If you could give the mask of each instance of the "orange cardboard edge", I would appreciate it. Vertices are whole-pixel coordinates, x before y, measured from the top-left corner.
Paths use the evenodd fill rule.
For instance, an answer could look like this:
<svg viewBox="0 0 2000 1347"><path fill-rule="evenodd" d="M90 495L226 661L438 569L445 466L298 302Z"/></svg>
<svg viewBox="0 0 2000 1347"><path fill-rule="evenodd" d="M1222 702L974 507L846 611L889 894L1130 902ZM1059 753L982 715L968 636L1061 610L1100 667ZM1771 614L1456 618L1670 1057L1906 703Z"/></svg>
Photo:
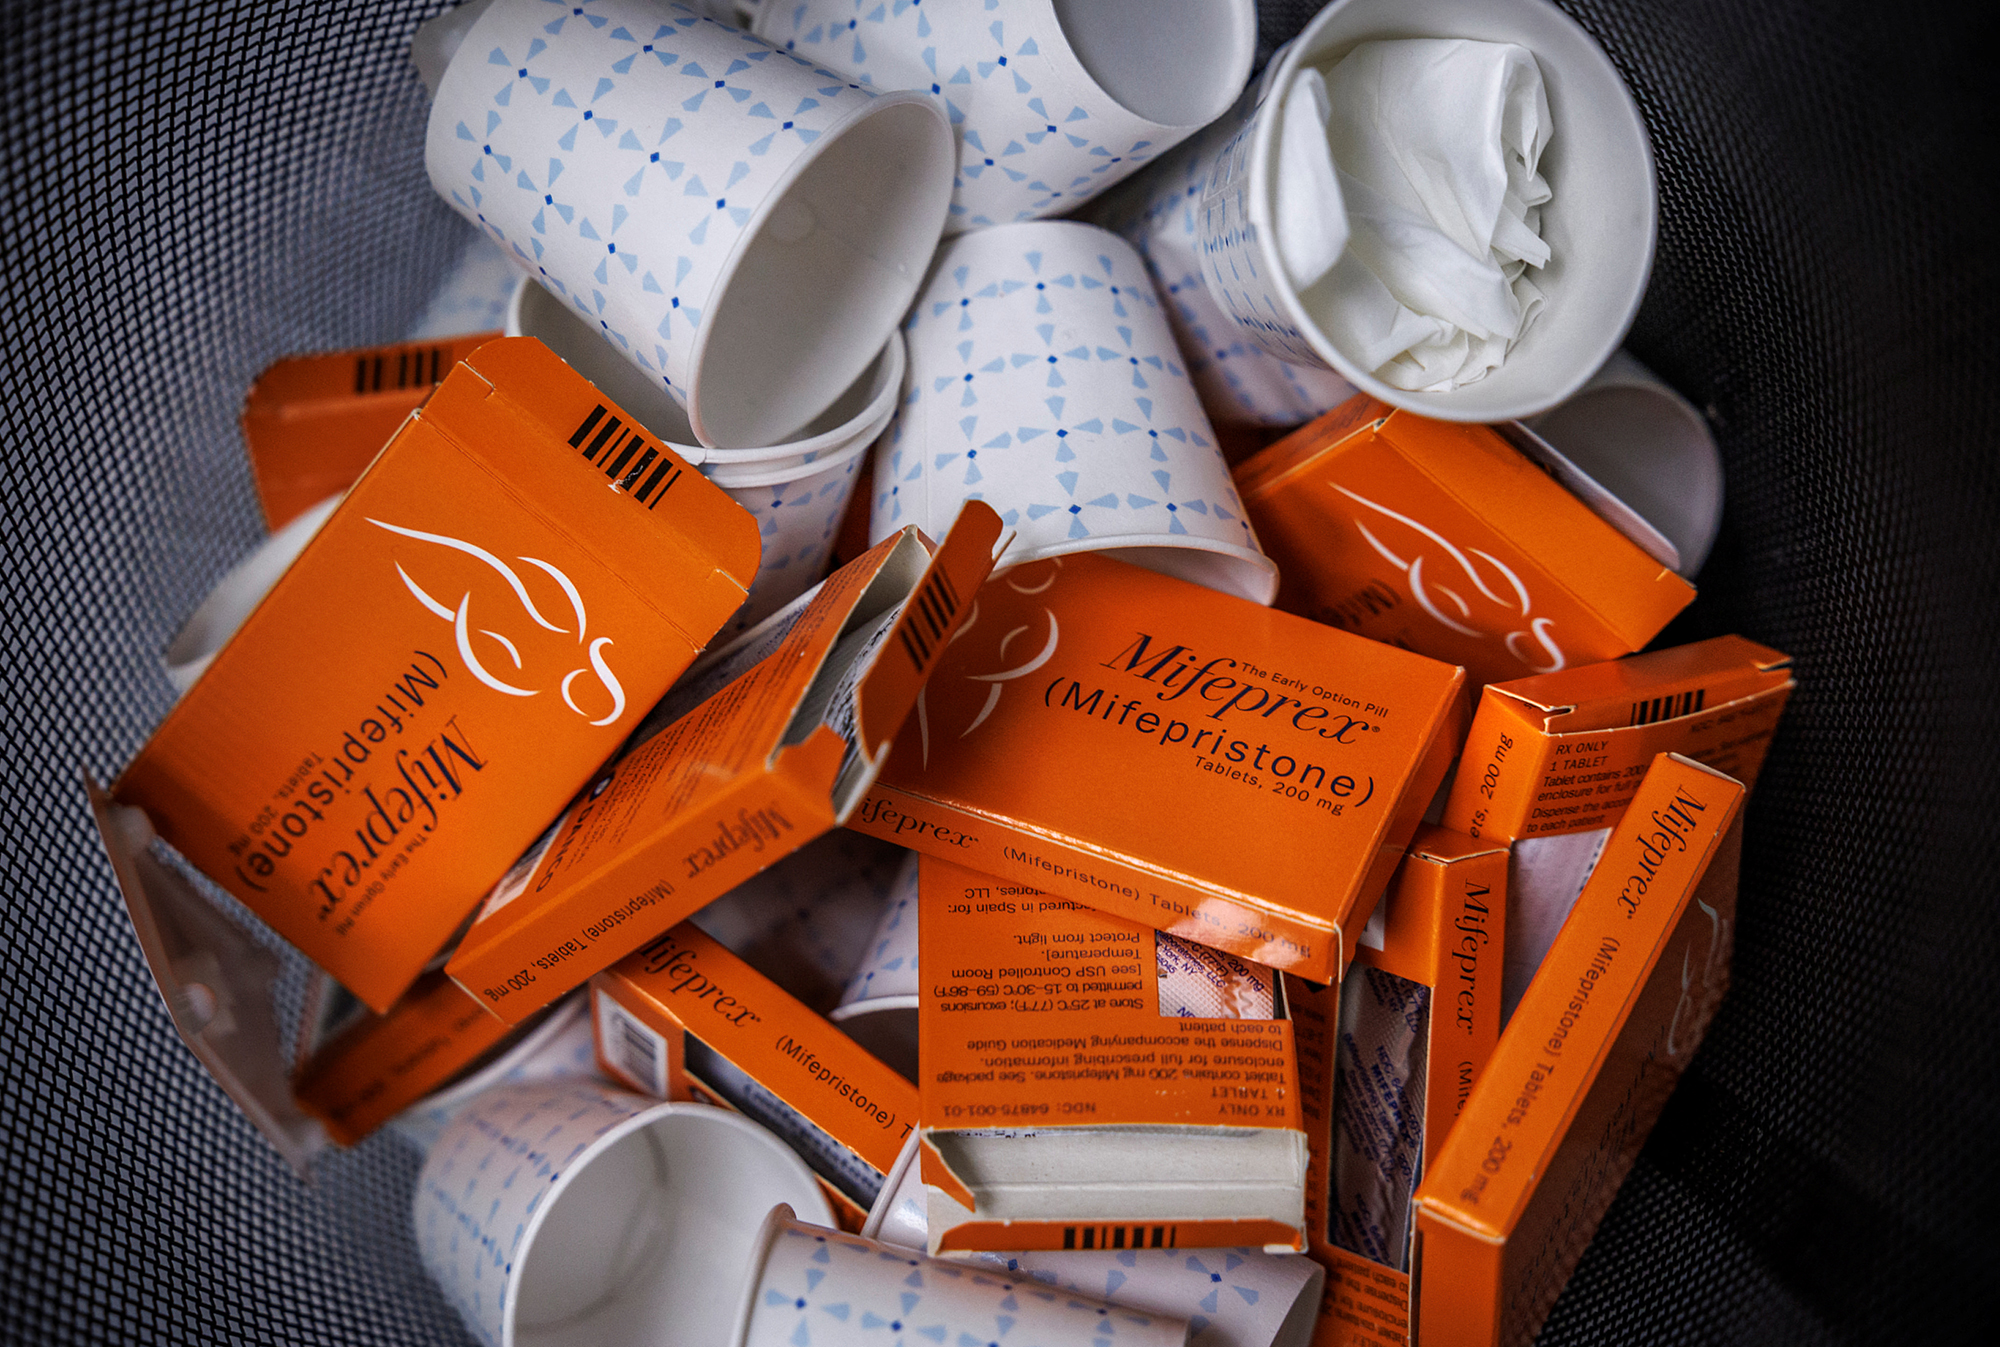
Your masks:
<svg viewBox="0 0 2000 1347"><path fill-rule="evenodd" d="M320 1119L342 1146L355 1145L411 1105L451 1083L508 1037L511 1031L443 975L435 972L424 975L387 1014L368 1017L346 1030L314 1054L294 1082L294 1096L302 1109Z"/></svg>

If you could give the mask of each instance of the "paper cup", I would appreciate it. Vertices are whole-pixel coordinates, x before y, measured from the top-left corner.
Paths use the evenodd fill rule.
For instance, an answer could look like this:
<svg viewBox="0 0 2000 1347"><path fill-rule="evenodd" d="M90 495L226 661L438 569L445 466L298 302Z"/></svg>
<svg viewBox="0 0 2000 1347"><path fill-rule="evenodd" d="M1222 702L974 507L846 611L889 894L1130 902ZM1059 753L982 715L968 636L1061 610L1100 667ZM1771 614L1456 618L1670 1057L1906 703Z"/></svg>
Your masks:
<svg viewBox="0 0 2000 1347"><path fill-rule="evenodd" d="M699 1104L666 1104L596 1086L558 1083L502 1088L479 1097L446 1128L421 1171L413 1206L416 1236L423 1262L474 1335L490 1347L649 1347L665 1342L722 1342L736 1308L718 1288L736 1286L761 1246L763 1219L773 1203L790 1203L830 1223L832 1213L804 1162L767 1132L737 1114Z"/></svg>
<svg viewBox="0 0 2000 1347"><path fill-rule="evenodd" d="M708 465L707 474L756 519L762 544L759 568L744 604L720 635L725 638L744 631L796 598L823 577L869 443L861 439L847 449L804 466Z"/></svg>
<svg viewBox="0 0 2000 1347"><path fill-rule="evenodd" d="M789 1208L774 1208L762 1229L733 1334L725 1340L731 1347L869 1347L904 1342L987 1346L1002 1341L1015 1347L1185 1347L1189 1327L1183 1320L1112 1305L1093 1297L1015 1279L990 1268L931 1259L909 1251L799 1221Z"/></svg>
<svg viewBox="0 0 2000 1347"><path fill-rule="evenodd" d="M1706 420L1693 405L1622 349L1574 396L1531 421L1529 427L1668 538L1679 551L1678 573L1690 579L1697 574L1712 548L1720 523L1723 501L1723 469L1720 455Z"/></svg>
<svg viewBox="0 0 2000 1347"><path fill-rule="evenodd" d="M640 0L597 0L587 8L551 6L542 0L495 0L466 33L439 82L427 130L426 166L435 189L460 212L505 245L515 264L586 310L627 360L686 409L695 438L725 448L779 443L827 409L879 353L915 291L943 223L954 151L949 127L936 105L914 92L878 94L679 6Z"/></svg>
<svg viewBox="0 0 2000 1347"><path fill-rule="evenodd" d="M822 461L876 440L895 411L905 371L905 346L900 332L893 332L877 357L834 403L792 437L769 446L724 449L705 446L695 438L685 410L621 355L603 333L601 324L530 277L520 277L503 316L506 336L535 336L688 462L708 467L755 465L774 472Z"/></svg>
<svg viewBox="0 0 2000 1347"><path fill-rule="evenodd" d="M1014 0L1003 10L975 4L882 4L857 0L768 0L759 9L753 30L768 41L878 88L922 91L940 102L958 136L958 160L947 233L1027 220L1071 210L1220 115L1242 90L1251 68L1257 34L1254 0Z"/></svg>
<svg viewBox="0 0 2000 1347"><path fill-rule="evenodd" d="M1097 551L1264 604L1272 601L1278 574L1257 544L1142 262L1128 242L1095 226L1046 220L962 235L942 249L906 329L910 370L904 402L875 463L871 537L878 541L908 523L941 537L966 499L986 500L1016 534L1003 567L1081 551Z"/></svg>
<svg viewBox="0 0 2000 1347"><path fill-rule="evenodd" d="M587 995L580 992L569 997L487 1063L449 1086L422 1099L389 1121L388 1126L426 1154L453 1119L476 1098L500 1086L532 1084L553 1081L590 1081L598 1078Z"/></svg>
<svg viewBox="0 0 2000 1347"><path fill-rule="evenodd" d="M1230 135L1205 186L1199 214L1204 278L1215 301L1250 339L1284 360L1333 370L1370 395L1427 416L1461 422L1493 422L1545 412L1578 390L1618 347L1636 312L1651 268L1658 202L1650 142L1637 108L1606 54L1582 28L1546 0L1333 0L1274 62L1263 96ZM1345 355L1314 317L1322 281L1302 294L1291 285L1280 259L1273 227L1281 107L1294 77L1304 66L1327 69L1363 40L1427 37L1518 43L1535 55L1555 129L1540 164L1554 196L1542 209L1541 237L1552 247L1552 261L1532 275L1547 299L1543 313L1498 368L1477 382L1448 392L1407 391L1386 383Z"/></svg>
<svg viewBox="0 0 2000 1347"><path fill-rule="evenodd" d="M914 1081L919 1073L917 1011L919 993L917 895L919 857L912 852L904 862L863 959L849 977L838 1006L829 1014L848 1036L901 1075Z"/></svg>
<svg viewBox="0 0 2000 1347"><path fill-rule="evenodd" d="M1187 1320L1191 1333L1188 1347L1309 1347L1315 1327L1326 1270L1302 1254L1269 1254L1253 1248L1192 1250L1157 1249L1095 1252L1038 1251L1010 1254L985 1253L972 1255L978 1261L1049 1286L1097 1297L1119 1306Z"/></svg>
<svg viewBox="0 0 2000 1347"><path fill-rule="evenodd" d="M1289 363L1258 346L1216 303L1203 280L1198 231L1200 200L1223 145L1253 109L1260 90L1246 89L1236 108L1219 122L1170 151L1092 207L1089 218L1131 241L1142 257L1158 291L1190 377L1209 417L1216 423L1284 427L1301 425L1353 396L1355 386L1329 368Z"/></svg>
<svg viewBox="0 0 2000 1347"><path fill-rule="evenodd" d="M167 675L179 696L191 688L215 657L292 564L338 506L342 497L337 494L309 508L271 535L215 585L169 645L164 656Z"/></svg>
<svg viewBox="0 0 2000 1347"><path fill-rule="evenodd" d="M874 927L890 902L908 853L895 846L845 829L835 829L696 912L693 922L817 1012L825 1013L838 1004L844 984L872 946Z"/></svg>

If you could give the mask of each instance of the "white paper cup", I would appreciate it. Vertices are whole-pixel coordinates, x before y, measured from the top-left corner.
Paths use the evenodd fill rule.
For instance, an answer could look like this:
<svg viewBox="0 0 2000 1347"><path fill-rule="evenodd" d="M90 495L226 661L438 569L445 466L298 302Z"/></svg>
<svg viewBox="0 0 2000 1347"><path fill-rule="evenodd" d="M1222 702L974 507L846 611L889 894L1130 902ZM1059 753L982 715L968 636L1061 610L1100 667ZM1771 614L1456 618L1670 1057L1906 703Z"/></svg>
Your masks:
<svg viewBox="0 0 2000 1347"><path fill-rule="evenodd" d="M1427 416L1462 422L1492 422L1534 415L1556 405L1580 388L1618 346L1634 317L1649 275L1655 243L1657 199L1650 142L1635 104L1605 53L1581 27L1546 0L1333 0L1274 62L1262 99L1222 146L1199 208L1204 278L1215 301L1253 341L1284 360L1333 369L1364 392ZM1281 262L1273 229L1280 118L1286 92L1301 67L1329 68L1360 42L1387 38L1458 38L1519 44L1535 55L1555 128L1539 167L1554 193L1541 214L1541 236L1553 250L1551 263L1531 274L1547 305L1499 368L1473 384L1446 392L1408 391L1386 383L1348 357L1314 318L1320 281L1302 294L1291 285Z"/></svg>
<svg viewBox="0 0 2000 1347"><path fill-rule="evenodd" d="M919 1067L917 1011L921 981L918 963L917 885L919 857L912 852L904 862L862 960L849 976L839 1004L829 1015L850 1038L909 1080L916 1081Z"/></svg>
<svg viewBox="0 0 2000 1347"><path fill-rule="evenodd" d="M1721 458L1707 421L1694 406L1622 349L1577 394L1530 422L1529 427L1673 542L1679 553L1679 574L1691 578L1698 572L1712 548L1721 520L1724 482Z"/></svg>
<svg viewBox="0 0 2000 1347"><path fill-rule="evenodd" d="M1157 289L1166 301L1165 310L1191 379L1209 417L1217 423L1283 427L1301 425L1354 396L1355 386L1330 368L1286 362L1257 345L1213 300L1203 279L1197 222L1204 187L1216 164L1218 152L1254 108L1260 89L1252 86L1224 118L1161 157L1091 207L1090 218L1131 241L1144 260Z"/></svg>
<svg viewBox="0 0 2000 1347"><path fill-rule="evenodd" d="M824 575L862 458L893 416L905 370L905 346L900 332L893 332L877 357L847 391L794 438L774 445L731 450L706 447L695 441L685 411L620 355L577 309L532 278L522 278L507 311L506 334L535 336L591 381L677 453L695 464L757 519L762 545L759 567L744 604L722 635L739 633L792 600Z"/></svg>
<svg viewBox="0 0 2000 1347"><path fill-rule="evenodd" d="M762 545L758 570L745 602L717 639L741 633L802 594L824 576L865 455L871 444L865 439L807 465L706 465L707 475L756 519Z"/></svg>
<svg viewBox="0 0 2000 1347"><path fill-rule="evenodd" d="M686 409L696 439L717 446L767 446L784 440L829 407L880 352L919 283L944 221L954 150L949 124L926 95L868 90L680 6L641 0L596 0L586 9L529 0L496 0L467 32L440 80L427 131L426 164L433 186L457 210L505 245L515 264L585 308L626 358Z"/></svg>
<svg viewBox="0 0 2000 1347"><path fill-rule="evenodd" d="M908 523L941 537L966 499L984 499L1016 534L1002 566L1084 551L1103 551L1139 565L1265 604L1276 594L1277 569L1259 548L1143 264L1129 243L1103 229L1075 222L1046 221L988 229L961 236L942 249L905 330L910 355L906 397L876 460L870 537L878 541Z"/></svg>
<svg viewBox="0 0 2000 1347"><path fill-rule="evenodd" d="M636 1095L572 1082L501 1088L479 1097L446 1128L421 1171L412 1208L417 1242L426 1267L476 1337L489 1347L651 1347L663 1342L723 1342L736 1307L720 1289L737 1285L760 1246L763 1219L773 1203L790 1203L830 1223L833 1216L806 1165L777 1139L740 1115L699 1104L660 1104Z"/></svg>
<svg viewBox="0 0 2000 1347"><path fill-rule="evenodd" d="M754 31L765 39L878 88L918 90L939 101L958 136L958 163L947 233L1068 212L1223 113L1245 85L1254 56L1256 20L1254 0L1012 0L1005 8L967 3L860 4L855 0L769 0L758 8Z"/></svg>
<svg viewBox="0 0 2000 1347"><path fill-rule="evenodd" d="M707 905L691 919L703 930L816 1011L824 1013L835 1006L854 969L872 947L874 927L890 902L908 853L894 845L845 829L835 829Z"/></svg>
<svg viewBox="0 0 2000 1347"><path fill-rule="evenodd" d="M1187 1320L1191 1331L1188 1347L1307 1347L1313 1337L1326 1270L1304 1254L1271 1254L1252 1248L1190 1250L1157 1249L1095 1252L1043 1251L974 1254L976 1260L1047 1285L1097 1297L1119 1306Z"/></svg>
<svg viewBox="0 0 2000 1347"><path fill-rule="evenodd" d="M1003 1340L1013 1347L1185 1347L1189 1327L1184 1320L1112 1305L1092 1297L1006 1276L991 1268L931 1259L907 1250L800 1222L790 1209L774 1208L760 1235L733 1335L723 1340L733 1347L879 1347L900 1342L983 1347Z"/></svg>
<svg viewBox="0 0 2000 1347"><path fill-rule="evenodd" d="M342 497L336 494L307 509L269 537L218 581L180 630L163 654L167 675L179 696L190 688L310 542L338 506Z"/></svg>
<svg viewBox="0 0 2000 1347"><path fill-rule="evenodd" d="M558 1081L590 1081L599 1079L587 995L581 992L570 996L484 1066L414 1104L389 1121L388 1126L426 1154L454 1118L476 1098L498 1087Z"/></svg>
<svg viewBox="0 0 2000 1347"><path fill-rule="evenodd" d="M597 321L588 318L573 302L562 300L535 279L521 276L503 315L505 335L536 337L632 415L684 460L704 467L757 467L775 472L819 462L873 442L887 426L898 402L906 367L905 346L900 332L892 332L877 357L835 402L792 437L768 446L718 448L702 445L694 435L685 410L617 352Z"/></svg>

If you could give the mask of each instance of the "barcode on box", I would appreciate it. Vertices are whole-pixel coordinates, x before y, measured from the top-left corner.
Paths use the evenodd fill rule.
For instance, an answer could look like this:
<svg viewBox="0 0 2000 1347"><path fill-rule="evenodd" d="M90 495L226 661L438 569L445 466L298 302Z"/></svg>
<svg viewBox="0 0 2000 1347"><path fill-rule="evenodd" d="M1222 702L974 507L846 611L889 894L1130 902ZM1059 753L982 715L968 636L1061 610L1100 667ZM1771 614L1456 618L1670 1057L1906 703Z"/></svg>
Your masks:
<svg viewBox="0 0 2000 1347"><path fill-rule="evenodd" d="M584 418L567 442L587 461L600 468L612 481L614 489L653 509L681 476L681 468L671 455L654 446L600 403Z"/></svg>
<svg viewBox="0 0 2000 1347"><path fill-rule="evenodd" d="M618 1074L654 1097L665 1098L668 1092L666 1042L663 1036L636 1018L608 996L600 994L597 998L598 1040L605 1061Z"/></svg>
<svg viewBox="0 0 2000 1347"><path fill-rule="evenodd" d="M946 634L958 609L959 600L948 576L940 569L933 572L913 599L909 602L900 637L917 671L921 674L944 646Z"/></svg>
<svg viewBox="0 0 2000 1347"><path fill-rule="evenodd" d="M1063 1249L1068 1250L1088 1250L1170 1248L1177 1246L1177 1227L1160 1225L1101 1225L1097 1226L1065 1226L1063 1232Z"/></svg>
<svg viewBox="0 0 2000 1347"><path fill-rule="evenodd" d="M432 347L388 352L365 353L356 358L354 391L356 395L437 384L450 367L446 347Z"/></svg>
<svg viewBox="0 0 2000 1347"><path fill-rule="evenodd" d="M1682 694L1659 697L1633 704L1630 724L1636 726L1688 715L1703 709L1705 701L1705 689L1697 689Z"/></svg>

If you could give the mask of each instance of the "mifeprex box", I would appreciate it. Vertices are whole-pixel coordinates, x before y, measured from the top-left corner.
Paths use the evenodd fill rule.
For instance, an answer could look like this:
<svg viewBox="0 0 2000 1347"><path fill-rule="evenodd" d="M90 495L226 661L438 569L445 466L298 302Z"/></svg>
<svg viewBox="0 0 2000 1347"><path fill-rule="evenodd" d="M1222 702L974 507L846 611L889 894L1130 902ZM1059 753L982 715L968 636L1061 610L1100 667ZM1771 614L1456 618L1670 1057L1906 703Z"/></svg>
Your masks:
<svg viewBox="0 0 2000 1347"><path fill-rule="evenodd" d="M936 550L915 529L902 530L829 578L792 608L743 636L744 647L707 671L721 687L622 757L571 804L543 852L482 906L445 969L501 1019L514 1024L664 932L667 928L842 822L860 800L992 564L1000 520L984 503L972 502ZM747 671L731 678L739 661L767 650ZM655 722L684 703L678 693Z"/></svg>
<svg viewBox="0 0 2000 1347"><path fill-rule="evenodd" d="M1268 965L1331 981L1353 954L1356 927L1381 891L1458 748L1464 716L1463 670L1097 554L1075 554L1012 568L987 582L850 827Z"/></svg>
<svg viewBox="0 0 2000 1347"><path fill-rule="evenodd" d="M1282 571L1278 607L1465 667L1475 686L1607 659L1639 649L1695 597L1693 587L1583 501L1518 443L1531 438L1522 428L1436 421L1362 397L1350 400L1236 468L1237 487L1259 538Z"/></svg>
<svg viewBox="0 0 2000 1347"><path fill-rule="evenodd" d="M118 801L144 809L162 837L377 1011L386 1010L557 811L606 759L741 602L760 553L754 521L724 493L642 434L538 341L491 341L454 369L392 439L312 541L153 734L113 787Z"/></svg>
<svg viewBox="0 0 2000 1347"><path fill-rule="evenodd" d="M1732 778L1676 755L1660 754L1650 766L1595 870L1516 1010L1459 1118L1420 1183L1417 1214L1418 1340L1426 1347L1524 1347L1538 1332L1614 1198L1686 1065L1700 1044L1729 983L1744 787Z"/></svg>

